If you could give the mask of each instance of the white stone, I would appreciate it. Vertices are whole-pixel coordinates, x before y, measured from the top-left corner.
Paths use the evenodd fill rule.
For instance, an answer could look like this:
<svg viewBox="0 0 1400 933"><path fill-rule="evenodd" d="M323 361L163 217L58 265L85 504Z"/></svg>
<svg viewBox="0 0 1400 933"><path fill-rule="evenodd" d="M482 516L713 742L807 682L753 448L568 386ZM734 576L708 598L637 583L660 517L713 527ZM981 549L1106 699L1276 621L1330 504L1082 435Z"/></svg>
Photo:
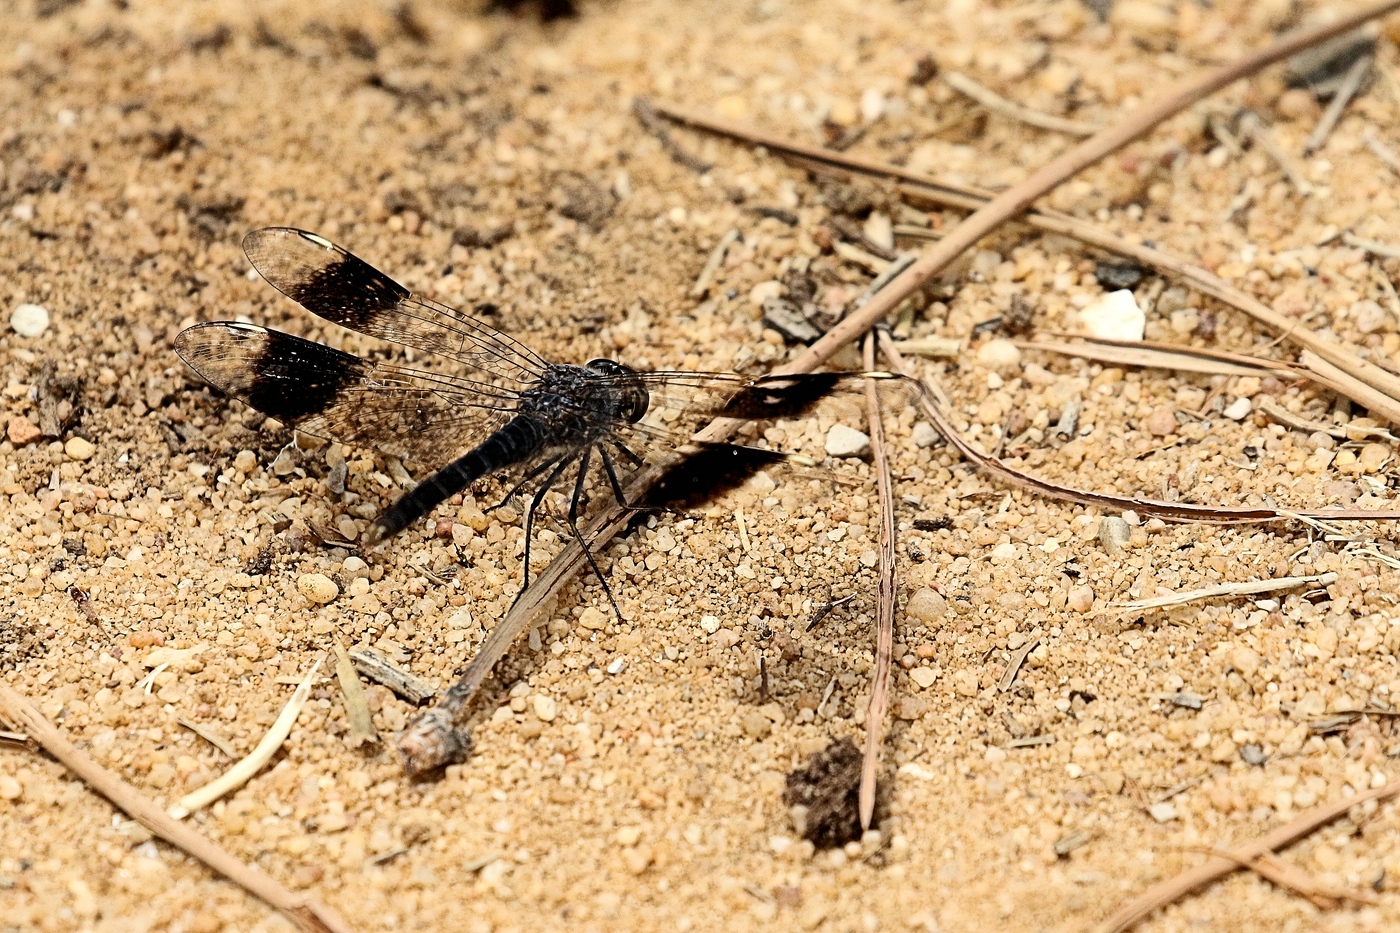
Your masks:
<svg viewBox="0 0 1400 933"><path fill-rule="evenodd" d="M533 710L537 718L544 722L550 722L554 720L557 714L557 705L555 699L543 694L537 694L532 699Z"/></svg>
<svg viewBox="0 0 1400 933"><path fill-rule="evenodd" d="M1246 397L1240 397L1223 410L1223 414L1232 420L1239 421L1245 418L1252 411L1252 403L1250 398Z"/></svg>
<svg viewBox="0 0 1400 933"><path fill-rule="evenodd" d="M862 94L860 100L860 110L863 120L868 123L878 120L884 114L886 103L883 95L878 89L868 88Z"/></svg>
<svg viewBox="0 0 1400 933"><path fill-rule="evenodd" d="M751 303L761 307L766 300L781 297L784 290L782 283L776 280L769 280L759 283L752 288L749 295Z"/></svg>
<svg viewBox="0 0 1400 933"><path fill-rule="evenodd" d="M928 422L920 421L914 425L912 432L913 443L920 448L929 448L938 442L941 436L937 430Z"/></svg>
<svg viewBox="0 0 1400 933"><path fill-rule="evenodd" d="M22 337L29 338L36 338L44 334L50 324L50 316L48 311L42 306L30 303L22 303L13 310L10 319L10 324L13 330Z"/></svg>
<svg viewBox="0 0 1400 933"><path fill-rule="evenodd" d="M1019 367L1021 360L1021 351L1012 341L998 338L986 341L978 350L977 355L978 362L994 370L1003 371L1010 371Z"/></svg>
<svg viewBox="0 0 1400 933"><path fill-rule="evenodd" d="M1172 803L1164 801L1152 805L1149 809L1149 813L1153 819L1160 823L1168 822L1177 818L1177 811L1175 807Z"/></svg>
<svg viewBox="0 0 1400 933"><path fill-rule="evenodd" d="M877 211L870 214L863 226L863 232L871 241L888 250L893 250L895 246L892 221L888 215Z"/></svg>
<svg viewBox="0 0 1400 933"><path fill-rule="evenodd" d="M1005 542L994 548L990 555L993 560L1002 561L1006 561L1014 559L1017 555L1017 548L1015 544L1010 542Z"/></svg>
<svg viewBox="0 0 1400 933"><path fill-rule="evenodd" d="M937 673L931 668L921 666L913 668L910 672L910 678L922 689L926 689L934 684L937 679Z"/></svg>
<svg viewBox="0 0 1400 933"><path fill-rule="evenodd" d="M718 631L721 625L721 621L718 616L711 615L707 615L702 617L700 624L702 629L709 634L713 634Z"/></svg>
<svg viewBox="0 0 1400 933"><path fill-rule="evenodd" d="M1104 295L1092 302L1079 312L1079 319L1084 330L1088 335L1101 339L1134 341L1143 339L1145 327L1145 314L1138 305L1132 292L1123 288Z"/></svg>
<svg viewBox="0 0 1400 933"><path fill-rule="evenodd" d="M297 582L298 591L309 601L320 604L327 604L334 600L339 594L339 589L335 582L325 575L318 573L310 573L300 577Z"/></svg>
<svg viewBox="0 0 1400 933"><path fill-rule="evenodd" d="M836 424L829 430L825 444L826 453L830 456L840 458L866 456L870 451L870 437L865 433L841 424Z"/></svg>

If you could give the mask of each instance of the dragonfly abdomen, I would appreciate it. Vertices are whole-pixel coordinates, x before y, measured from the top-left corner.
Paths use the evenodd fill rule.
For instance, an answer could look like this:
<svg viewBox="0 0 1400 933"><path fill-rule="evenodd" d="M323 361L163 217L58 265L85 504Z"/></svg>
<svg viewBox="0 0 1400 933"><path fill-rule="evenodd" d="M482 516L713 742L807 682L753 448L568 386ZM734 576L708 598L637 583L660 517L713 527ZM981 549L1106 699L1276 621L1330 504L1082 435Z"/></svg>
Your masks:
<svg viewBox="0 0 1400 933"><path fill-rule="evenodd" d="M436 472L403 496L374 520L366 534L365 545L372 546L396 534L446 500L482 477L499 471L530 458L547 444L547 432L537 419L526 415L517 415L474 449Z"/></svg>

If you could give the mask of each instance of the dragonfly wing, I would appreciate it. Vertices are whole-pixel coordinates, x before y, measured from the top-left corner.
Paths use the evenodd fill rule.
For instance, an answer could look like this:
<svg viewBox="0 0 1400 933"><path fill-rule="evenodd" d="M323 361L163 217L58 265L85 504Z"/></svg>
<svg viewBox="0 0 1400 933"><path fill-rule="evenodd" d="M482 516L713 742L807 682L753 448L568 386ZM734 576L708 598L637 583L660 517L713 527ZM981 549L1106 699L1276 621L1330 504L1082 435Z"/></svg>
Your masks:
<svg viewBox="0 0 1400 933"><path fill-rule="evenodd" d="M313 314L355 331L455 360L513 386L523 385L542 375L547 364L520 342L470 315L415 295L399 283L341 247L313 233L291 228L274 227L251 231L242 243L249 260L266 281Z"/></svg>
<svg viewBox="0 0 1400 933"><path fill-rule="evenodd" d="M372 446L388 454L437 469L473 448L515 414L517 394L493 385L370 362L356 356L282 332L239 323L217 322L193 326L178 334L174 345L181 358L213 386L270 416L307 433L358 446Z"/></svg>

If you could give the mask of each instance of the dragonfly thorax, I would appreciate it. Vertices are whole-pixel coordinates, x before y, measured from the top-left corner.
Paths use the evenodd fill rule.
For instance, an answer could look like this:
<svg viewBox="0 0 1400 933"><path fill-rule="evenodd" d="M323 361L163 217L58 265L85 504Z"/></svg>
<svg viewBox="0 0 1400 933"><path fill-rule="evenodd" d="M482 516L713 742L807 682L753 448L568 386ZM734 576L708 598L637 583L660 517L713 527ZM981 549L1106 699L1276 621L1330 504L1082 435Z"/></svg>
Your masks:
<svg viewBox="0 0 1400 933"><path fill-rule="evenodd" d="M633 424L646 414L650 399L643 382L634 370L610 360L595 360L584 366L558 364L549 366L536 384L521 394L518 411L546 428L550 445L588 445L609 434L618 420Z"/></svg>

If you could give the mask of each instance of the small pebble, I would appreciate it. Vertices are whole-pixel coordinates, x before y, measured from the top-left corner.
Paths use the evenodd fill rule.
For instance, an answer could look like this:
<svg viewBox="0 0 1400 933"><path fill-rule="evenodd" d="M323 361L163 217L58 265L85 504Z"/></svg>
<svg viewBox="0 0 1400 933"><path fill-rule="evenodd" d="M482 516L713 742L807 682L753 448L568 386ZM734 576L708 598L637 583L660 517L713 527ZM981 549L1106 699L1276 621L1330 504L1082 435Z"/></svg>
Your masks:
<svg viewBox="0 0 1400 933"><path fill-rule="evenodd" d="M906 615L923 622L933 622L942 618L947 612L947 604L945 598L932 588L922 587L911 596L906 607Z"/></svg>
<svg viewBox="0 0 1400 933"><path fill-rule="evenodd" d="M921 666L913 668L910 672L910 678L922 689L926 689L934 684L937 679L937 674L933 669Z"/></svg>
<svg viewBox="0 0 1400 933"><path fill-rule="evenodd" d="M1147 430L1155 436L1166 436L1176 433L1178 426L1174 406L1165 405L1155 408L1149 415L1146 422Z"/></svg>
<svg viewBox="0 0 1400 933"><path fill-rule="evenodd" d="M829 430L825 444L825 450L829 456L839 458L862 457L870 453L870 439L867 434L844 425L836 424Z"/></svg>
<svg viewBox="0 0 1400 933"><path fill-rule="evenodd" d="M1019 367L1021 360L1021 351L1012 341L1004 339L993 339L987 341L979 347L977 354L977 362L994 370L1003 372L1013 370Z"/></svg>
<svg viewBox="0 0 1400 933"><path fill-rule="evenodd" d="M96 453L96 445L84 438L75 436L67 441L64 446L65 453L70 459L78 461L85 461L91 458Z"/></svg>
<svg viewBox="0 0 1400 933"><path fill-rule="evenodd" d="M23 792L23 788L20 782L12 776L8 775L0 775L0 799L8 801L15 801L21 798Z"/></svg>
<svg viewBox="0 0 1400 933"><path fill-rule="evenodd" d="M332 602L339 594L339 589L335 582L325 575L318 573L309 573L301 576L297 581L298 590L302 596L312 602L323 605Z"/></svg>
<svg viewBox="0 0 1400 933"><path fill-rule="evenodd" d="M1174 805L1168 801L1153 804L1148 811L1154 820L1160 823L1164 823L1173 820L1177 817L1177 811Z"/></svg>
<svg viewBox="0 0 1400 933"><path fill-rule="evenodd" d="M1120 551L1128 545L1131 535L1131 529L1127 522L1119 516L1106 516L1100 521L1099 538L1101 543L1107 553L1114 554Z"/></svg>
<svg viewBox="0 0 1400 933"><path fill-rule="evenodd" d="M713 634L718 631L721 626L721 621L719 617L712 615L704 615L700 622L701 627L707 634Z"/></svg>
<svg viewBox="0 0 1400 933"><path fill-rule="evenodd" d="M1240 421L1246 417L1252 409L1252 401L1247 397L1239 397L1227 407L1223 411L1224 416L1235 421Z"/></svg>
<svg viewBox="0 0 1400 933"><path fill-rule="evenodd" d="M751 710L743 716L742 726L745 733L751 737L760 740L767 737L772 732L772 724L768 717L757 710Z"/></svg>
<svg viewBox="0 0 1400 933"><path fill-rule="evenodd" d="M1067 596L1067 606L1070 610L1085 614L1090 611L1094 602L1094 593L1091 587L1087 585L1072 587Z"/></svg>
<svg viewBox="0 0 1400 933"><path fill-rule="evenodd" d="M605 628L608 620L608 616L597 608L589 606L585 608L581 613L579 617L579 625L583 628L591 630L601 630Z"/></svg>
<svg viewBox="0 0 1400 933"><path fill-rule="evenodd" d="M624 670L626 662L624 658L616 657L607 665L606 670L609 675L615 675L619 674Z"/></svg>
<svg viewBox="0 0 1400 933"><path fill-rule="evenodd" d="M1091 336L1102 339L1121 340L1143 340L1145 326L1145 314L1138 305L1132 292L1122 289L1102 296L1080 311L1079 318L1084 331Z"/></svg>
<svg viewBox="0 0 1400 933"><path fill-rule="evenodd" d="M48 311L42 306L30 303L22 303L13 310L9 320L12 328L19 336L27 338L36 338L42 336L50 326L50 316Z"/></svg>
<svg viewBox="0 0 1400 933"><path fill-rule="evenodd" d="M1262 765L1267 761L1268 757L1264 752L1261 746L1256 744L1247 744L1240 747L1239 752L1240 758L1248 764L1258 766Z"/></svg>
<svg viewBox="0 0 1400 933"><path fill-rule="evenodd" d="M917 448L930 448L942 438L939 432L928 422L920 421L914 425L912 432L912 439Z"/></svg>
<svg viewBox="0 0 1400 933"><path fill-rule="evenodd" d="M872 212L863 225L863 232L871 241L887 250L893 250L895 245L892 222L889 216L880 212Z"/></svg>
<svg viewBox="0 0 1400 933"><path fill-rule="evenodd" d="M532 698L533 710L537 718L543 722L552 722L557 714L557 703L553 698L543 694L537 694Z"/></svg>
<svg viewBox="0 0 1400 933"><path fill-rule="evenodd" d="M1389 448L1384 445L1376 443L1369 443L1364 446L1358 456L1358 460L1366 473L1373 473L1379 471L1390 457Z"/></svg>
<svg viewBox="0 0 1400 933"><path fill-rule="evenodd" d="M872 123L880 118L885 109L885 100L883 95L878 89L868 88L862 94L860 100L860 110L862 119L868 123Z"/></svg>
<svg viewBox="0 0 1400 933"><path fill-rule="evenodd" d="M6 434L8 440L17 447L25 446L39 439L41 433L39 429L34 423L24 416L14 416L8 424Z"/></svg>
<svg viewBox="0 0 1400 933"><path fill-rule="evenodd" d="M761 307L766 300L780 298L783 292L783 284L776 280L768 280L755 285L750 292L749 297L751 302L756 306Z"/></svg>

